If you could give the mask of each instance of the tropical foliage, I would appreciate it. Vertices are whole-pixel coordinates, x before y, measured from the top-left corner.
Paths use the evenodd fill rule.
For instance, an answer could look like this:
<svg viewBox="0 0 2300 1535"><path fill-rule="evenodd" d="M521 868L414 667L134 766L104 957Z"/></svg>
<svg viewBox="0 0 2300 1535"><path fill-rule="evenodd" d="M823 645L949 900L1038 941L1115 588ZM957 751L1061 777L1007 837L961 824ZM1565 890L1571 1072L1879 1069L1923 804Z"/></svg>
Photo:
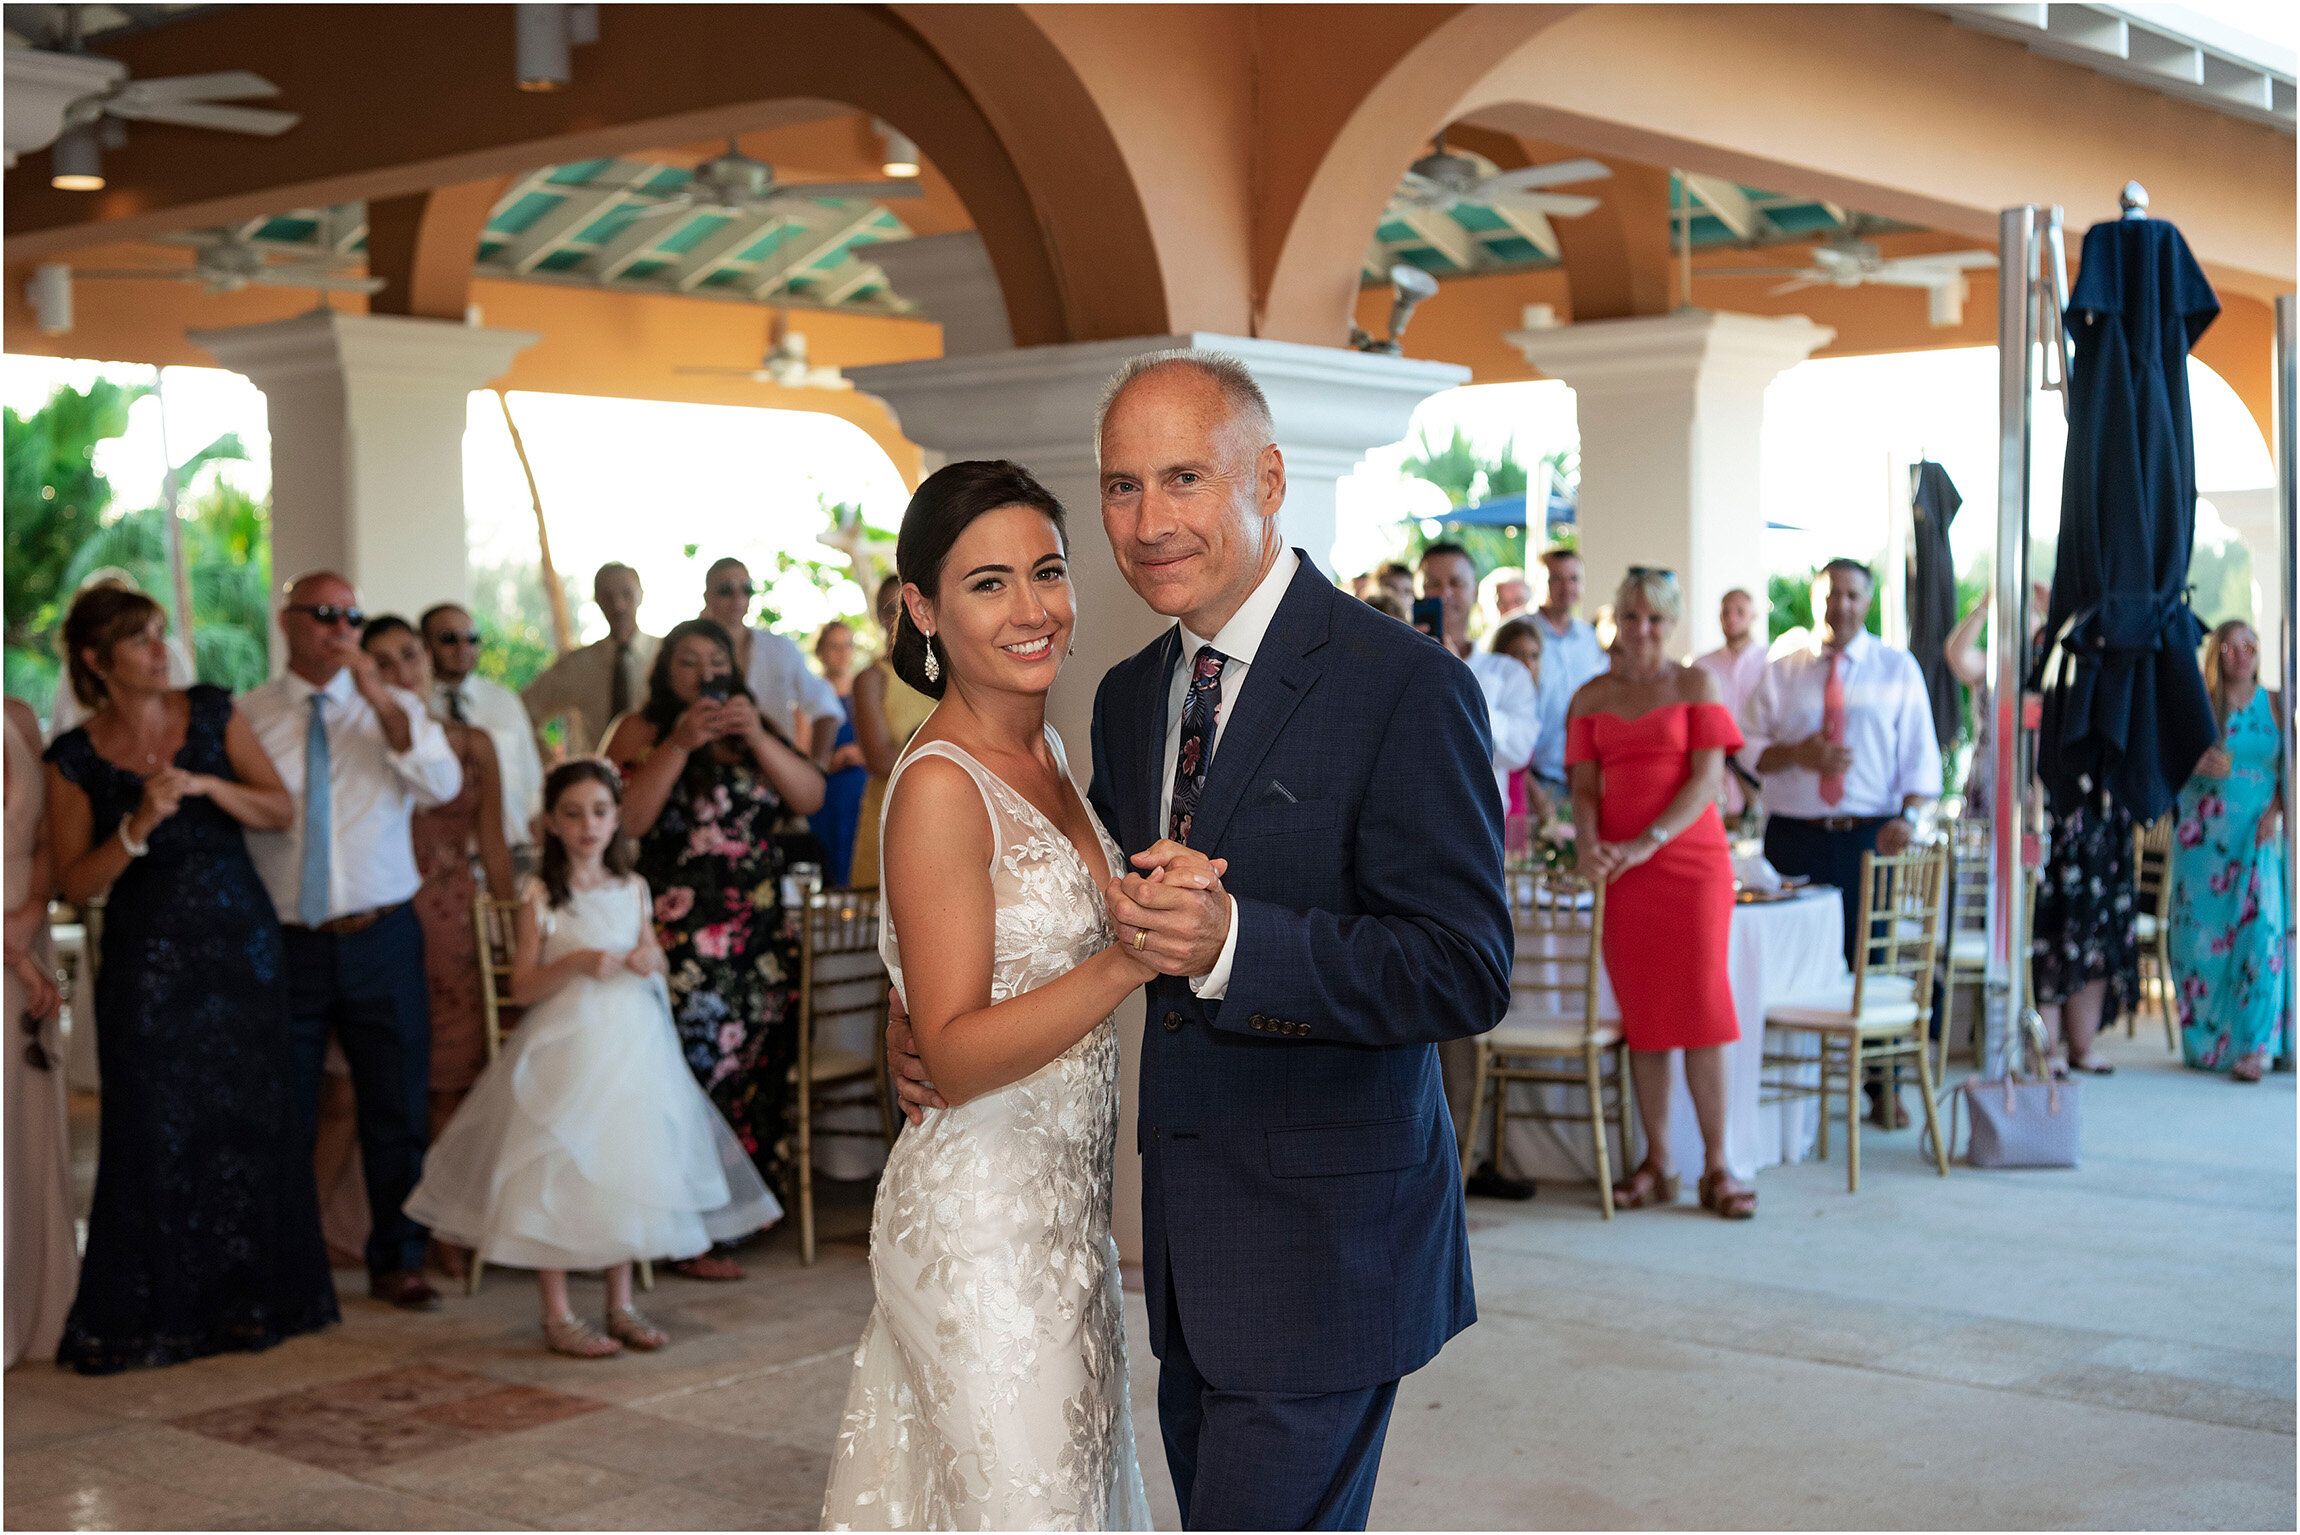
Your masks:
<svg viewBox="0 0 2300 1535"><path fill-rule="evenodd" d="M44 714L51 704L60 669L57 635L70 597L92 571L121 567L174 614L174 590L168 567L164 506L119 511L109 482L94 468L98 445L127 431L129 408L149 389L97 379L86 392L64 385L30 418L6 411L6 686ZM259 683L268 673L269 512L239 486L205 471L217 463L247 458L237 436L227 433L176 467L176 480L187 492L177 510L194 616L196 668L201 679L238 691Z"/></svg>
<svg viewBox="0 0 2300 1535"><path fill-rule="evenodd" d="M1531 475L1529 466L1518 459L1516 441L1504 444L1497 454L1481 451L1465 429L1457 425L1449 441L1438 443L1425 434L1400 467L1402 473L1427 481L1445 492L1454 507L1474 506L1494 498L1527 494ZM1420 523L1410 524L1403 561L1414 565L1430 542L1456 542L1468 550L1481 576L1500 566L1526 566L1549 541L1537 534L1529 551L1526 528L1498 528L1446 523L1434 538L1425 533ZM1548 464L1553 482L1571 489L1578 481L1578 451L1559 449L1535 461ZM1559 542L1571 544L1570 534Z"/></svg>

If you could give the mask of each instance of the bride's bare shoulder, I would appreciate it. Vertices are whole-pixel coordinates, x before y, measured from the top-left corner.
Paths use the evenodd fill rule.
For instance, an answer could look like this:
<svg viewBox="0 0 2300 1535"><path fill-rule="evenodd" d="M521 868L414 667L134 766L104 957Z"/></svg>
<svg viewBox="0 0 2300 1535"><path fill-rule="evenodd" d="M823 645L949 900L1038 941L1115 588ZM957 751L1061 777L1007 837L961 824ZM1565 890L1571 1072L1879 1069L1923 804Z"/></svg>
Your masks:
<svg viewBox="0 0 2300 1535"><path fill-rule="evenodd" d="M985 867L991 854L992 828L983 796L972 774L960 763L940 753L924 753L904 763L890 791L882 846L891 871L900 865L931 870L962 864Z"/></svg>

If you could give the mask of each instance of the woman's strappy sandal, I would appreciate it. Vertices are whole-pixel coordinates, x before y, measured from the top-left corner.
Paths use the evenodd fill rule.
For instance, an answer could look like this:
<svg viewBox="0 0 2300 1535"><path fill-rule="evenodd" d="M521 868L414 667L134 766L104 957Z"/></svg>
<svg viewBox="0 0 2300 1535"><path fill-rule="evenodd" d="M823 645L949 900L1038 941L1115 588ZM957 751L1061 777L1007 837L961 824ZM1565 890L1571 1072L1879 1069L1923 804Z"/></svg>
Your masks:
<svg viewBox="0 0 2300 1535"><path fill-rule="evenodd" d="M1629 1178L1613 1186L1612 1197L1615 1208L1632 1210L1655 1206L1673 1205L1679 1197L1681 1188L1679 1176L1675 1172L1663 1173L1648 1165L1639 1167Z"/></svg>
<svg viewBox="0 0 2300 1535"><path fill-rule="evenodd" d="M665 1347L670 1340L668 1333L645 1318L634 1306L610 1307L605 1314L605 1329L611 1338L637 1350L650 1351Z"/></svg>
<svg viewBox="0 0 2300 1535"><path fill-rule="evenodd" d="M564 1314L556 1318L546 1317L542 1323L543 1338L551 1351L577 1358L605 1358L622 1352L624 1344L615 1337L607 1336L572 1314Z"/></svg>
<svg viewBox="0 0 2300 1535"><path fill-rule="evenodd" d="M1699 1203L1726 1220L1741 1220L1753 1218L1757 1207L1757 1196L1754 1190L1735 1185L1728 1171L1718 1170L1703 1174L1698 1185Z"/></svg>

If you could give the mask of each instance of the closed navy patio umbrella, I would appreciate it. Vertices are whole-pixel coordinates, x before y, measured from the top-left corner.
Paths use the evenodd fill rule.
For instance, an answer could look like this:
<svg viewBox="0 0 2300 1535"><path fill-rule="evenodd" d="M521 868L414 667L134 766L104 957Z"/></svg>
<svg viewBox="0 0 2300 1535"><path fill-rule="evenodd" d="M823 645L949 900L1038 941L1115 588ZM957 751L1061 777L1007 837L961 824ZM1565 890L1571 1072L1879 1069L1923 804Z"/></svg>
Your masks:
<svg viewBox="0 0 2300 1535"><path fill-rule="evenodd" d="M2058 549L2039 675L2045 703L2037 770L2057 813L2068 813L2102 787L2143 825L2164 813L2217 732L2196 654L2204 629L2189 607L2187 580L2194 533L2196 475L2186 363L2189 350L2220 311L2215 293L2175 227L2161 220L2127 218L2095 225L2087 234L2065 321L2076 346L2067 389L2069 422Z"/></svg>
<svg viewBox="0 0 2300 1535"><path fill-rule="evenodd" d="M1956 741L1962 719L1960 684L1948 669L1943 648L1959 619L1954 561L1949 539L1949 527L1961 505L1961 496L1943 466L1927 459L1911 466L1914 558L1905 583L1909 647L1924 678L1939 746L1945 751Z"/></svg>

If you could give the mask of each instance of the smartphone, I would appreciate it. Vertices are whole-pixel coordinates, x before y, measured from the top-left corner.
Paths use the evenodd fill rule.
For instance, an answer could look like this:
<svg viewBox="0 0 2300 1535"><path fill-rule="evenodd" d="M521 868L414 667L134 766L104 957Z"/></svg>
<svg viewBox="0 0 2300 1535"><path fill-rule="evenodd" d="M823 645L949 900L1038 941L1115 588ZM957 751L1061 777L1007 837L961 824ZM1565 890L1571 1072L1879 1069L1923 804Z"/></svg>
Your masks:
<svg viewBox="0 0 2300 1535"><path fill-rule="evenodd" d="M725 702L731 695L733 690L731 678L724 674L707 679L698 688L699 697L715 702Z"/></svg>
<svg viewBox="0 0 2300 1535"><path fill-rule="evenodd" d="M1442 640L1443 616L1443 602L1441 598L1425 597L1416 599L1411 606L1411 625L1433 638Z"/></svg>

